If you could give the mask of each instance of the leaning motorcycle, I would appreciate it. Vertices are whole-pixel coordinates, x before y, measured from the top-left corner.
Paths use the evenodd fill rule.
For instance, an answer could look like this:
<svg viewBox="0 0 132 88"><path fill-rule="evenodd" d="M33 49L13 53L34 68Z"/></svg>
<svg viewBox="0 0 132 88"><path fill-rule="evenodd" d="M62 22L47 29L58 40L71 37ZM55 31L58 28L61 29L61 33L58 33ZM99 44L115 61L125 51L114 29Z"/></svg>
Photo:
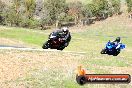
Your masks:
<svg viewBox="0 0 132 88"><path fill-rule="evenodd" d="M114 43L109 41L109 43L108 41L104 49L102 49L101 54L106 54L116 56L121 52L121 50L125 48L126 46L125 45L121 43L117 44Z"/></svg>
<svg viewBox="0 0 132 88"><path fill-rule="evenodd" d="M50 34L48 39L49 40L45 42L42 47L44 49L49 49L47 48L53 49L62 50L66 47L65 46L66 41L64 40L63 39L64 36L61 35L60 37L56 32L55 34L54 32Z"/></svg>

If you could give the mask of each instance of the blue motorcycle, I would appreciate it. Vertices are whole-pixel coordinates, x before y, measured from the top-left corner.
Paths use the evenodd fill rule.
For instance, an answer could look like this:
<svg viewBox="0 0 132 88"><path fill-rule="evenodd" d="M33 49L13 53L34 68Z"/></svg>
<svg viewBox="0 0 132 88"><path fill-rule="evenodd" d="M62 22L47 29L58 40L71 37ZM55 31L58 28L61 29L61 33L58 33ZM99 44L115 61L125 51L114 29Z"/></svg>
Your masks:
<svg viewBox="0 0 132 88"><path fill-rule="evenodd" d="M121 43L117 44L114 43L109 41L106 45L106 46L103 50L102 48L101 54L106 54L116 56L121 52L121 49L124 49L126 46L125 45Z"/></svg>

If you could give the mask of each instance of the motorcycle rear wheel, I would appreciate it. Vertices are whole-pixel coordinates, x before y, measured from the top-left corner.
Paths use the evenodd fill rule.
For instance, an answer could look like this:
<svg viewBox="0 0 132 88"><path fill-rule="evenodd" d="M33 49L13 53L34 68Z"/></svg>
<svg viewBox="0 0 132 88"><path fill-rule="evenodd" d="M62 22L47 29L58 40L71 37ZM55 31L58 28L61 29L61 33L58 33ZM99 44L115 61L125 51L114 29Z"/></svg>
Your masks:
<svg viewBox="0 0 132 88"><path fill-rule="evenodd" d="M60 46L57 50L63 50L65 47L64 46Z"/></svg>
<svg viewBox="0 0 132 88"><path fill-rule="evenodd" d="M120 52L121 51L118 51L114 53L113 56L117 56Z"/></svg>

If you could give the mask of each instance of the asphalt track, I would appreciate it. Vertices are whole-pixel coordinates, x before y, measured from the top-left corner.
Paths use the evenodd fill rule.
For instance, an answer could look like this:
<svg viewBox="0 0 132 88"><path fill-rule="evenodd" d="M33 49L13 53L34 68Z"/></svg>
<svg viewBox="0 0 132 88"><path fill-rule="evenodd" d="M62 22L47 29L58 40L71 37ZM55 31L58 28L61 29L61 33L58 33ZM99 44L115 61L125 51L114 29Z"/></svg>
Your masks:
<svg viewBox="0 0 132 88"><path fill-rule="evenodd" d="M44 49L30 48L26 47L12 46L4 45L0 45L0 50L14 50L27 51L38 51L42 52L45 51L54 52L58 52L71 53L82 54L86 54L86 52L82 52L68 51L62 51L54 49Z"/></svg>

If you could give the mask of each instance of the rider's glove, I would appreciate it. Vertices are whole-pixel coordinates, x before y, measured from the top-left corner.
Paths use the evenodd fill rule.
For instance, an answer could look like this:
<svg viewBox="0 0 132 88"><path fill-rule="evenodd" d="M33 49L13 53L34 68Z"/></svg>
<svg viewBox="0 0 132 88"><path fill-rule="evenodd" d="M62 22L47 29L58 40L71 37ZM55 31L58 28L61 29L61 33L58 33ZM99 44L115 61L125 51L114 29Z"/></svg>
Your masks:
<svg viewBox="0 0 132 88"><path fill-rule="evenodd" d="M59 42L60 41L63 39L59 38Z"/></svg>
<svg viewBox="0 0 132 88"><path fill-rule="evenodd" d="M66 41L65 37L64 39L63 37L62 40Z"/></svg>

